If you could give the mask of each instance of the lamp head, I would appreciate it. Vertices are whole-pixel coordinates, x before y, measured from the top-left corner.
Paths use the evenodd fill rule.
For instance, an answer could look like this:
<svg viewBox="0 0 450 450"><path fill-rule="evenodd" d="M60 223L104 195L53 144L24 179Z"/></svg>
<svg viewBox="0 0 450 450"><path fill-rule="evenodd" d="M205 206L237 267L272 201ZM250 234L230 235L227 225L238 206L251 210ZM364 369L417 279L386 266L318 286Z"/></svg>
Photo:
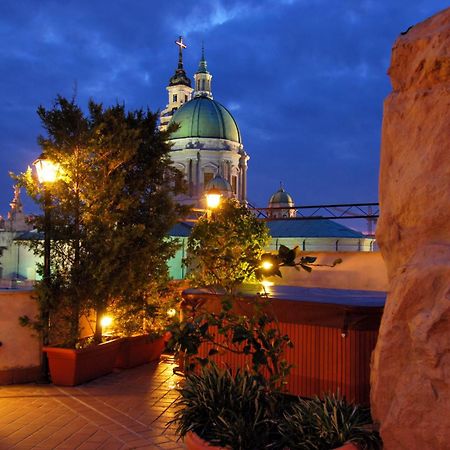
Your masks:
<svg viewBox="0 0 450 450"><path fill-rule="evenodd" d="M42 154L39 158L35 160L33 164L36 168L38 179L40 183L52 183L57 180L60 166L49 159L44 156L46 155Z"/></svg>
<svg viewBox="0 0 450 450"><path fill-rule="evenodd" d="M206 194L207 208L212 210L217 209L220 205L222 196L221 192L217 189L216 188L212 188L206 192Z"/></svg>

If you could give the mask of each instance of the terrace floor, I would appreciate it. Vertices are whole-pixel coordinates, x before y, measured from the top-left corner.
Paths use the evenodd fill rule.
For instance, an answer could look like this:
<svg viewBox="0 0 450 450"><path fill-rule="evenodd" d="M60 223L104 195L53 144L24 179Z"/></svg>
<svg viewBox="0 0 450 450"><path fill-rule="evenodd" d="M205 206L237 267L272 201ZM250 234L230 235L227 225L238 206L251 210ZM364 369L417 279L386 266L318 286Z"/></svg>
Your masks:
<svg viewBox="0 0 450 450"><path fill-rule="evenodd" d="M182 441L177 441L173 426L166 428L166 424L173 416L173 403L177 396L176 387L181 378L173 374L174 362L169 356L163 356L160 361L132 369L119 371L85 384L75 387L62 387L32 384L9 386L0 386L0 449L75 449L84 450L103 449L107 450L126 449L163 449L172 450L184 448Z"/></svg>

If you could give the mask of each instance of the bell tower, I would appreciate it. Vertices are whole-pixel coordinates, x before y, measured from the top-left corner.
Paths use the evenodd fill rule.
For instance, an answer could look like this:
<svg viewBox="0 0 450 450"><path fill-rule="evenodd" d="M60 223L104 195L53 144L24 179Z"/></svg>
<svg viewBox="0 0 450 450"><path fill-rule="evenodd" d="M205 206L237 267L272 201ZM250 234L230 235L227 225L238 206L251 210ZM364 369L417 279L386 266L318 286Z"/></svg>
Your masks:
<svg viewBox="0 0 450 450"><path fill-rule="evenodd" d="M195 82L195 86L194 97L200 96L204 96L213 99L212 93L211 86L212 75L210 73L207 69L207 63L205 59L204 48L202 44L202 54L198 69L194 76Z"/></svg>
<svg viewBox="0 0 450 450"><path fill-rule="evenodd" d="M166 88L168 92L168 103L165 109L161 112L160 119L160 129L164 131L176 110L191 99L191 95L193 90L191 86L191 80L188 78L184 69L183 60L183 51L186 47L186 46L181 35L175 43L179 48L178 65L174 75L169 79L169 84Z"/></svg>

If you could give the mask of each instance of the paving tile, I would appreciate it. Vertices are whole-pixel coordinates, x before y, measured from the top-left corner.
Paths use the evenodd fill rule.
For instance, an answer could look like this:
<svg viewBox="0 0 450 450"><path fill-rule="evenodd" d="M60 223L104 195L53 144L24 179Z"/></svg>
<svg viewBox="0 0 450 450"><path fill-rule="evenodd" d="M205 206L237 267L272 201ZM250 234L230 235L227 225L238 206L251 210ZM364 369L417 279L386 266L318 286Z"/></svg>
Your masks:
<svg viewBox="0 0 450 450"><path fill-rule="evenodd" d="M182 441L177 442L170 442L158 444L158 448L169 450L176 450L185 449L185 447L182 442Z"/></svg>
<svg viewBox="0 0 450 450"><path fill-rule="evenodd" d="M150 364L133 369L116 372L87 384L72 388L64 387L29 385L0 387L0 450L18 449L23 450L55 449L62 450L78 449L87 450L104 448L108 450L134 448L166 449L170 450L183 448L181 441L177 443L173 428L167 429L164 424L173 417L173 403L179 394L172 388L180 381L180 377L173 374L172 370L174 366L169 359L158 363Z"/></svg>
<svg viewBox="0 0 450 450"><path fill-rule="evenodd" d="M77 447L76 446L76 450L96 450L101 448L102 444L103 443L97 442L99 443L94 443L86 442Z"/></svg>

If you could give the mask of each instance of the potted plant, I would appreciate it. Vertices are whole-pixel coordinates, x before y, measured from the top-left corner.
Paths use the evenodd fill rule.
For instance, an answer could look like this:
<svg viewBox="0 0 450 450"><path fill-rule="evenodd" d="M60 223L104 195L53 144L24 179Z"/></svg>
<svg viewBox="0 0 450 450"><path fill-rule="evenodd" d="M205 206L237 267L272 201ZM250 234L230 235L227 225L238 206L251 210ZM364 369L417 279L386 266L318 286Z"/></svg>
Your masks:
<svg viewBox="0 0 450 450"><path fill-rule="evenodd" d="M30 170L14 178L43 209L45 214L34 218L35 227L46 237L42 243L41 234L31 244L37 255L44 256L43 279L37 283L36 290L40 313L36 320L23 317L22 323L34 325L40 332L50 363L51 378L54 383L79 383L94 377L91 373L86 377L80 375L88 372L75 366L86 359L83 355L94 353L94 347L103 352L110 348L118 349L119 345L104 334L102 318L117 298L134 298L167 273L167 260L174 255L178 244L167 237L167 232L185 210L174 202L175 196L181 192L181 174L171 166L168 156L170 149L167 140L173 127L164 132L158 130L158 115L147 111L126 111L123 105L108 107L90 101L87 115L73 100L58 96L52 108L48 110L42 107L37 110L47 135L38 138L46 159L57 164L59 176L51 184L41 185ZM60 381L54 370L55 362L70 361L69 365L77 374ZM103 368L99 374L112 370L115 357L110 350L110 369ZM70 357L61 357L63 348L71 353ZM81 326L83 322L95 325L91 328ZM95 356L94 360L100 362L105 358Z"/></svg>
<svg viewBox="0 0 450 450"><path fill-rule="evenodd" d="M174 289L158 289L154 288L133 298L119 299L110 307L114 312L114 320L111 334L122 337L120 348L114 367L125 369L135 367L159 359L165 347L167 340L167 330L176 315L179 301Z"/></svg>
<svg viewBox="0 0 450 450"><path fill-rule="evenodd" d="M298 399L290 404L278 420L278 431L284 445L291 450L318 450L323 449L356 450L377 450L381 448L381 440L379 434L372 427L372 420L368 409L349 403L338 394L325 395L323 400L318 398L312 399Z"/></svg>
<svg viewBox="0 0 450 450"><path fill-rule="evenodd" d="M201 369L201 373L197 374L192 372L187 375L183 387L179 390L180 396L176 403L177 408L174 419L170 423L176 423L178 434L183 437L189 450L198 449L224 448L233 450L263 448L275 448L277 432L275 417L282 405L258 377L248 371L239 371L233 374L229 369L221 369L213 363Z"/></svg>
<svg viewBox="0 0 450 450"><path fill-rule="evenodd" d="M292 397L272 390L258 377L247 371L239 371L233 374L230 369L220 369L214 364L210 364L198 374L191 372L187 376L176 403L177 409L174 418L170 423L176 423L178 434L183 438L188 450L228 449L239 450L252 450L256 448L265 448L289 450L378 450L382 447L380 437L371 427L370 415L367 410L348 403L337 395L326 396L323 401L317 398L310 400Z"/></svg>

